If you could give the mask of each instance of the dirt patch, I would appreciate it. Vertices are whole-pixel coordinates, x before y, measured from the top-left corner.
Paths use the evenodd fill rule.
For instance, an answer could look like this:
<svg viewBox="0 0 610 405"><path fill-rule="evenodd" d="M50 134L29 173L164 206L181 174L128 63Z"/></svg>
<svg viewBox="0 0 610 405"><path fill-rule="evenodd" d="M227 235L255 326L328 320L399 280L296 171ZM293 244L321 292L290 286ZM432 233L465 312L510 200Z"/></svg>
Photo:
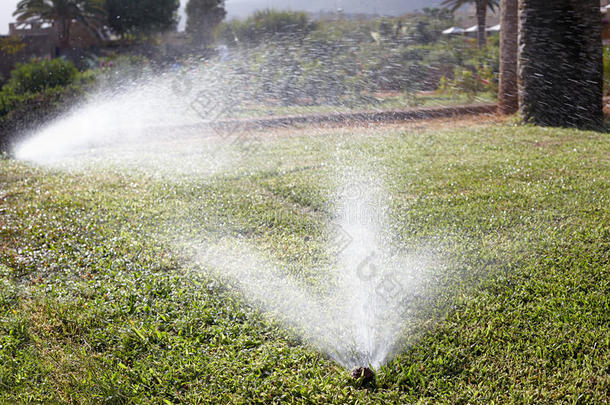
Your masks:
<svg viewBox="0 0 610 405"><path fill-rule="evenodd" d="M169 134L168 139L172 139L179 134L183 137L204 138L223 138L229 135L234 135L246 133L259 137L286 136L303 136L302 131L308 130L308 135L324 134L326 129L331 130L335 133L343 131L350 132L355 128L362 129L399 129L422 130L448 128L460 128L506 122L509 118L496 114L497 105L493 104L483 104L434 108L418 108L403 110L395 110L364 112L288 116L248 119L232 119L194 124L168 127L151 127L146 130L160 137Z"/></svg>
<svg viewBox="0 0 610 405"><path fill-rule="evenodd" d="M203 122L195 124L172 126L170 130L189 133L232 132L258 130L272 128L294 128L300 126L359 126L376 125L388 123L399 123L444 118L452 118L475 115L495 115L497 108L496 104L481 104L477 105L470 105L430 108L417 108L401 110L367 111L344 113L316 114L243 119L231 119ZM167 131L169 127L152 127L147 130L160 132Z"/></svg>
<svg viewBox="0 0 610 405"><path fill-rule="evenodd" d="M283 127L304 124L308 125L317 124L355 124L393 122L399 122L470 115L489 114L496 114L497 104L481 104L479 105L470 105L429 108L417 108L401 110L369 111L342 113L285 116L279 117L216 121L213 125L220 128L230 128L234 126L253 128Z"/></svg>
<svg viewBox="0 0 610 405"><path fill-rule="evenodd" d="M398 122L358 123L347 123L343 124L335 123L328 123L308 125L298 125L290 127L266 128L262 128L252 131L254 135L267 138L278 137L295 137L302 136L306 133L309 136L326 136L330 134L347 134L352 133L355 129L367 131L390 131L394 130L401 131L423 131L470 128L478 126L487 126L491 124L502 124L508 121L510 117L492 114L485 114L483 115L467 115L448 118L439 118L423 120L414 120Z"/></svg>

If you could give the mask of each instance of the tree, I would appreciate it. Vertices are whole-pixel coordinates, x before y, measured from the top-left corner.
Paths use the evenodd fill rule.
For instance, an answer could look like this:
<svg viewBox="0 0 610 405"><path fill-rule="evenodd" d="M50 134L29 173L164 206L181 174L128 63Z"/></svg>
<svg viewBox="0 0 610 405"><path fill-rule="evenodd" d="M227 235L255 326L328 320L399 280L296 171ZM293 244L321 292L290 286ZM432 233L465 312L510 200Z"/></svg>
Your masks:
<svg viewBox="0 0 610 405"><path fill-rule="evenodd" d="M598 0L556 0L550 4L545 0L521 0L519 14L520 21L519 48L520 109L524 120L539 125L560 126L597 129L603 126L603 73L601 27L601 18Z"/></svg>
<svg viewBox="0 0 610 405"><path fill-rule="evenodd" d="M58 25L58 29L59 43L60 47L65 49L70 47L70 33L71 27L75 22L80 24L97 38L101 38L97 29L103 25L105 14L103 7L102 0L22 0L17 4L17 8L13 15L17 18L17 22L21 24L42 23L54 23Z"/></svg>
<svg viewBox="0 0 610 405"><path fill-rule="evenodd" d="M486 46L486 17L487 9L490 9L493 13L499 5L499 0L444 0L441 4L449 8L454 11L466 4L475 3L477 23L478 28L477 35L479 48Z"/></svg>
<svg viewBox="0 0 610 405"><path fill-rule="evenodd" d="M126 34L145 34L175 30L178 22L178 11L180 4L179 0L105 0L105 9L107 13L107 25L115 32L123 37Z"/></svg>
<svg viewBox="0 0 610 405"><path fill-rule="evenodd" d="M4 53L8 55L15 55L21 52L25 49L26 45L19 36L15 35L13 36L3 37L5 38L0 37L0 52Z"/></svg>
<svg viewBox="0 0 610 405"><path fill-rule="evenodd" d="M191 37L193 42L204 47L213 41L214 33L216 28L226 16L226 12L224 6L224 0L189 0L186 7L187 20L186 31Z"/></svg>
<svg viewBox="0 0 610 405"><path fill-rule="evenodd" d="M51 88L62 88L71 84L77 79L79 73L73 62L56 58L51 60L38 60L34 59L27 63L18 64L16 68L12 70L10 78L3 90L16 95L35 94Z"/></svg>
<svg viewBox="0 0 610 405"><path fill-rule="evenodd" d="M230 44L236 41L256 45L262 42L290 39L298 41L302 40L309 34L317 28L318 24L310 20L306 12L283 11L279 11L271 9L267 9L257 11L244 20L235 20L221 24L219 35ZM367 32L367 40L369 33Z"/></svg>
<svg viewBox="0 0 610 405"><path fill-rule="evenodd" d="M508 115L516 113L518 110L518 48L518 0L501 0L500 8L501 12L500 52L499 96L498 103L499 112Z"/></svg>

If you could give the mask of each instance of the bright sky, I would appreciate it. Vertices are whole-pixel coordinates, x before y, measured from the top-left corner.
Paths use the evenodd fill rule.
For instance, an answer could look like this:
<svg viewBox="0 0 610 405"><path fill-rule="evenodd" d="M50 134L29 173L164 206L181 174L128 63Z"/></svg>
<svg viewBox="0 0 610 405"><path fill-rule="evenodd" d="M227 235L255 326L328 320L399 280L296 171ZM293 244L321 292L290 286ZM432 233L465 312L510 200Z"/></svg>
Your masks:
<svg viewBox="0 0 610 405"><path fill-rule="evenodd" d="M14 11L19 0L0 0L0 34L8 34L8 23L14 21L12 14Z"/></svg>
<svg viewBox="0 0 610 405"><path fill-rule="evenodd" d="M432 7L440 5L441 0L226 0L225 5L228 13L227 18L244 17L248 15L256 9L267 8L302 10L308 10L314 12L321 9L333 9L337 7L343 8L347 11L355 12L359 12L399 14L416 9L428 6ZM0 34L8 34L8 23L14 21L12 15L19 0L0 0ZM180 12L181 17L179 30L184 29L186 18L183 9L188 0L181 0L182 6Z"/></svg>

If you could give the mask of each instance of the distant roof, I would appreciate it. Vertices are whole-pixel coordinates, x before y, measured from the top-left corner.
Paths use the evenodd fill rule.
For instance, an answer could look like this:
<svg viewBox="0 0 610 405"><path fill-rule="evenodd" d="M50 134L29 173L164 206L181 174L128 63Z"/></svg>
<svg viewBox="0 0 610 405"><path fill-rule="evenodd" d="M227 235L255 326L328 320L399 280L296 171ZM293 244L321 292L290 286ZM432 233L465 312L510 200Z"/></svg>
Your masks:
<svg viewBox="0 0 610 405"><path fill-rule="evenodd" d="M478 25L474 25L474 26L465 29L458 27L451 27L442 31L442 35L443 34L447 35L454 34L475 33L478 32ZM502 25L499 24L486 28L486 32L500 32L501 26Z"/></svg>
<svg viewBox="0 0 610 405"><path fill-rule="evenodd" d="M487 28L486 29L487 32L499 32L502 25L498 24ZM478 32L478 25L474 25L470 27L465 29L464 32L467 33L471 33Z"/></svg>
<svg viewBox="0 0 610 405"><path fill-rule="evenodd" d="M442 34L448 35L453 34L463 34L465 30L459 27L451 27L447 29L442 31Z"/></svg>

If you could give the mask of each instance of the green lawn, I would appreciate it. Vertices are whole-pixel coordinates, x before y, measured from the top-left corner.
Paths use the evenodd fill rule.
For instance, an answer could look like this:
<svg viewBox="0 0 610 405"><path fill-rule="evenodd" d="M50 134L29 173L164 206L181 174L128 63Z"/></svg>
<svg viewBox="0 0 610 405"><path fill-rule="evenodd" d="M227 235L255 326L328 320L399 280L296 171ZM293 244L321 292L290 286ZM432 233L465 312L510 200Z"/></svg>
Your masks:
<svg viewBox="0 0 610 405"><path fill-rule="evenodd" d="M497 122L456 124L450 121L357 128L298 129L272 132L257 152L217 173L197 169L198 138L190 138L151 149L142 162L108 149L116 158L63 167L38 168L9 159L0 162L0 402L219 403L289 402L344 403L398 402L525 403L537 402L602 403L610 399L610 142L607 134L511 125ZM184 241L205 240L220 232L247 240L316 289L325 277L312 270L333 261L323 247L329 238L328 225L333 219L332 195L336 170L347 165L376 169L391 198L389 230L397 246L424 247L438 265L438 275L446 289L424 304L414 335L404 336L401 353L378 371L376 383L364 388L350 378L349 372L316 350L212 274L200 270L181 247Z"/></svg>

